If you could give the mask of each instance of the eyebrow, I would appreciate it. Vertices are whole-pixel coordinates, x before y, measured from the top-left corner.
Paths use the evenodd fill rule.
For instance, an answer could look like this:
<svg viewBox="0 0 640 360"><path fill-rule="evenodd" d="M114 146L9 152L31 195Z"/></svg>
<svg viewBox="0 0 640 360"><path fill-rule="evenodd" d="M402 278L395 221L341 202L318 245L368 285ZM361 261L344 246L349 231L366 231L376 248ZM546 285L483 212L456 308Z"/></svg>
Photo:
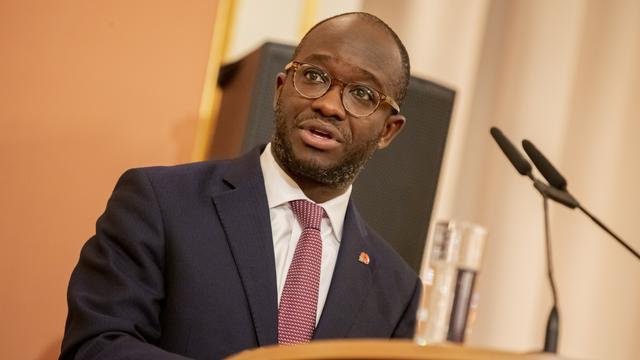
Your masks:
<svg viewBox="0 0 640 360"><path fill-rule="evenodd" d="M350 72L354 73L358 76L362 77L365 81L369 81L375 84L376 89L379 91L383 91L382 82L372 73L368 71L354 65L348 63L340 62L350 68ZM334 63L338 62L334 57L324 54L311 54L303 59L303 62L310 61L316 61L322 64Z"/></svg>

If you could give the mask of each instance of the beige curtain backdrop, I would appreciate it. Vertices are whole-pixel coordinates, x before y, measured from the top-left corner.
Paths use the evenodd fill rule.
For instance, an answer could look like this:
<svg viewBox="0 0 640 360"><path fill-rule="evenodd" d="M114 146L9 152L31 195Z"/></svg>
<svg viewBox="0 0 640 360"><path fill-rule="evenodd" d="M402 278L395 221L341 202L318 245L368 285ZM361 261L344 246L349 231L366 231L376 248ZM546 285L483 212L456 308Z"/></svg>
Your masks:
<svg viewBox="0 0 640 360"><path fill-rule="evenodd" d="M640 150L640 3L634 0L603 1L599 0L531 1L484 0L408 1L390 2L379 0L364 2L363 9L378 14L400 32L411 54L414 71L451 85L457 89L458 95L434 219L454 218L470 220L485 225L490 231L480 283L481 301L472 344L518 350L541 348L551 297L545 274L542 201L525 178L519 176L493 142L488 133L490 126L499 126L515 143L526 137L536 144L569 179L569 188L579 200L640 251L640 240L635 222L640 212L640 163L636 157ZM561 318L560 353L569 357L593 359L637 359L640 353L640 263L581 213L551 204L552 249L559 295Z"/></svg>

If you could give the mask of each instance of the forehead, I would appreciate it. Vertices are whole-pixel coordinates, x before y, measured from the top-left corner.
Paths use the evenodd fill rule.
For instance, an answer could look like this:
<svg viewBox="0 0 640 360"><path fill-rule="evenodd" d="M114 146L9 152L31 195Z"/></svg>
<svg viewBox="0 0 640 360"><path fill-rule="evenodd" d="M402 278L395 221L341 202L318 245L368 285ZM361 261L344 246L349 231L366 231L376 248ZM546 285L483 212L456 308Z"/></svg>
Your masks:
<svg viewBox="0 0 640 360"><path fill-rule="evenodd" d="M359 80L372 81L384 91L389 92L394 82L402 76L402 69L400 53L394 39L379 25L353 15L332 19L320 25L307 35L306 39L299 49L296 60L311 62L322 66L335 75L349 81Z"/></svg>

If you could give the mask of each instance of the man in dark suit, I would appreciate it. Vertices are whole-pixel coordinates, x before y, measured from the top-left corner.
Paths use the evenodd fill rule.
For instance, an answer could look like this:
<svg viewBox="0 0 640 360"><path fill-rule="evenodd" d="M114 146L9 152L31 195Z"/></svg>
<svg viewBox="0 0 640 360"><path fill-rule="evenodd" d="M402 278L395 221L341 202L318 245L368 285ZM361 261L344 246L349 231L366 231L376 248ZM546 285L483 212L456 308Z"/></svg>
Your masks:
<svg viewBox="0 0 640 360"><path fill-rule="evenodd" d="M315 26L298 45L291 63L277 76L275 97L276 129L272 142L234 160L129 170L121 177L96 228L96 234L83 247L78 265L71 276L68 295L69 311L60 359L150 359L219 358L256 346L305 342L315 339L359 337L376 338L411 337L421 287L416 273L362 220L350 198L352 182L376 150L388 146L406 122L398 106L405 94L409 77L409 63L405 48L390 28L376 17L360 12L331 17Z"/></svg>

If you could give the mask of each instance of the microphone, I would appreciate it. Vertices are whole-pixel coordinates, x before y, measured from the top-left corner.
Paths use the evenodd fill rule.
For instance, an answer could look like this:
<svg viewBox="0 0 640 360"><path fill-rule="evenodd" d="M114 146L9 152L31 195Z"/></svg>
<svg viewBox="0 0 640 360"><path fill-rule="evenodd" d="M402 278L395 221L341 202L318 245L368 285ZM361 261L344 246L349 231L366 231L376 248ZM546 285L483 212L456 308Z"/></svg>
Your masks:
<svg viewBox="0 0 640 360"><path fill-rule="evenodd" d="M532 177L532 167L530 163L524 158L520 152L506 137L498 127L493 127L490 129L490 133L508 159L520 174L524 176Z"/></svg>
<svg viewBox="0 0 640 360"><path fill-rule="evenodd" d="M577 207L577 201L566 192L550 186L535 178L532 172L531 164L524 158L520 152L506 137L499 128L493 127L489 131L497 143L512 164L521 175L529 177L533 182L535 188L539 191L543 198L545 233L545 243L546 255L547 275L552 293L553 305L548 317L547 322L543 351L549 353L556 353L559 333L559 320L557 291L553 274L553 270L551 256L551 252L548 209L548 199L550 198L568 207L573 208Z"/></svg>
<svg viewBox="0 0 640 360"><path fill-rule="evenodd" d="M546 184L533 176L531 164L525 159L521 153L502 132L498 127L493 127L489 130L492 136L507 158L521 175L529 177L533 182L535 187L543 196L547 197L572 209L578 206L577 201L567 192L557 189Z"/></svg>
<svg viewBox="0 0 640 360"><path fill-rule="evenodd" d="M566 190L567 186L567 181L542 153L529 141L525 139L522 143L523 148L536 167L551 186L561 190Z"/></svg>
<svg viewBox="0 0 640 360"><path fill-rule="evenodd" d="M534 163L536 167L553 188L567 194L571 199L576 200L569 193L567 189L567 181L543 154L529 141L525 139L521 142L525 151ZM637 258L640 260L640 254L635 250L597 218L575 200L576 208L577 207L601 228L610 235Z"/></svg>

